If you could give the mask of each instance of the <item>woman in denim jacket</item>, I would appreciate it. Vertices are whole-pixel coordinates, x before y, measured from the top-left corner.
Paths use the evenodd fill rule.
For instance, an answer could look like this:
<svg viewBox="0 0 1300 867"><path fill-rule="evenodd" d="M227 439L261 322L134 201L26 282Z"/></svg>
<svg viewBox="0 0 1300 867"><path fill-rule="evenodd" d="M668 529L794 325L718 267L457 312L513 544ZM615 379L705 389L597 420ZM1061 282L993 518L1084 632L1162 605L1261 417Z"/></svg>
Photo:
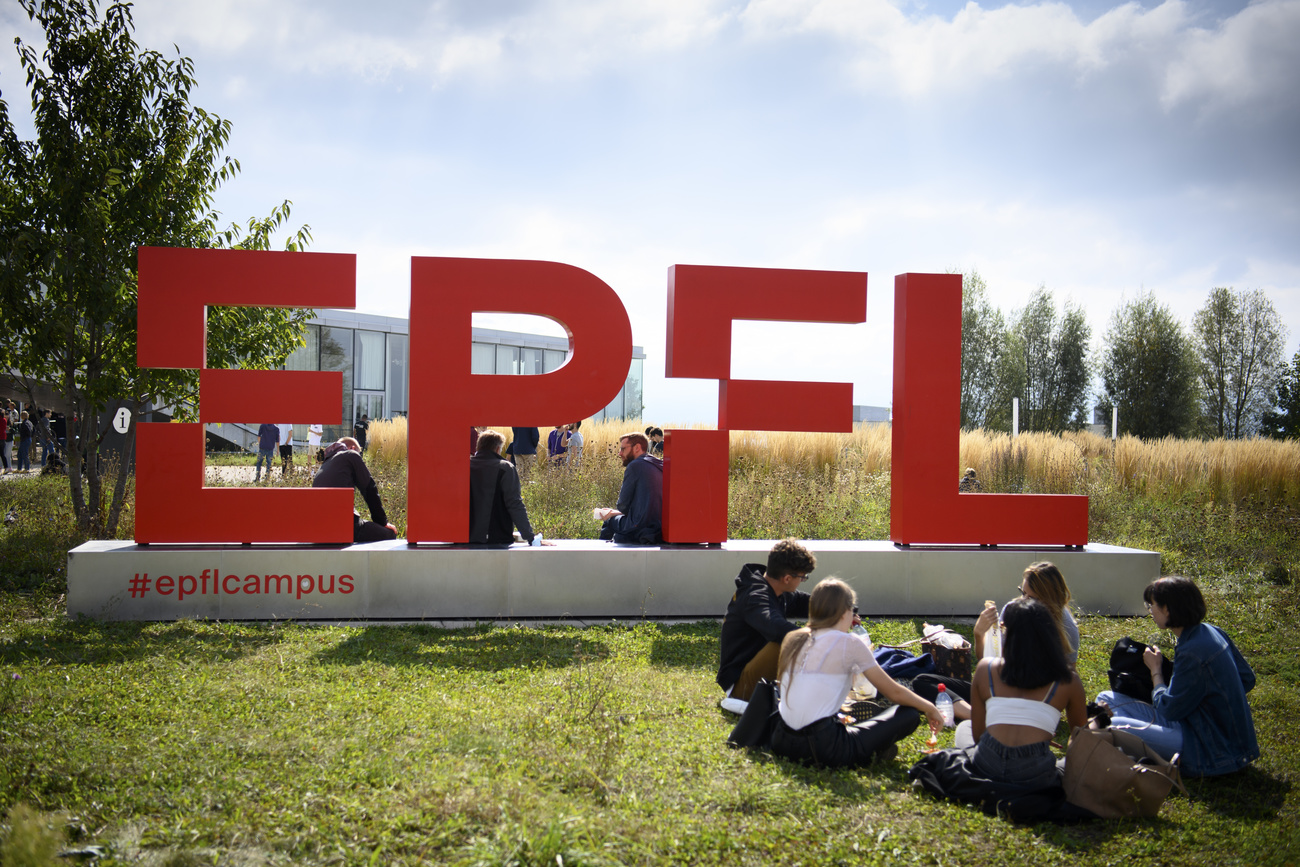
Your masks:
<svg viewBox="0 0 1300 867"><path fill-rule="evenodd" d="M1158 628L1171 630L1178 639L1170 683L1164 684L1161 668L1163 657L1158 646L1150 647L1143 658L1152 675L1154 684L1152 705L1107 690L1098 695L1098 702L1108 706L1112 714L1111 727L1132 731L1168 760L1179 753L1182 771L1190 777L1209 776L1235 772L1261 755L1246 694L1256 683L1255 674L1229 637L1220 628L1201 622L1207 610L1202 594L1190 578L1168 577L1156 580L1144 590L1144 600Z"/></svg>

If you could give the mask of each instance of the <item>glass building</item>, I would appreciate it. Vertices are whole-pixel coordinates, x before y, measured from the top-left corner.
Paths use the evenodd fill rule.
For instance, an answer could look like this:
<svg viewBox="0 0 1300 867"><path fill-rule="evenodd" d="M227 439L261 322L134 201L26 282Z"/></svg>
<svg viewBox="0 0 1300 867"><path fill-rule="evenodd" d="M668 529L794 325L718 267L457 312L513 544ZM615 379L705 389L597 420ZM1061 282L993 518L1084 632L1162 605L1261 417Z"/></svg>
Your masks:
<svg viewBox="0 0 1300 867"><path fill-rule="evenodd" d="M352 425L364 412L371 420L405 416L409 408L409 335L407 319L336 310L321 310L307 327L306 344L290 354L284 369L336 371L343 372L342 414L344 426L326 426L323 439L327 443L352 432ZM534 375L553 371L564 363L569 353L568 338L477 328L472 329L472 374ZM642 411L642 393L644 354L642 347L634 346L631 364L624 386L609 404L594 419L640 418ZM307 424L295 425L295 442L306 443Z"/></svg>

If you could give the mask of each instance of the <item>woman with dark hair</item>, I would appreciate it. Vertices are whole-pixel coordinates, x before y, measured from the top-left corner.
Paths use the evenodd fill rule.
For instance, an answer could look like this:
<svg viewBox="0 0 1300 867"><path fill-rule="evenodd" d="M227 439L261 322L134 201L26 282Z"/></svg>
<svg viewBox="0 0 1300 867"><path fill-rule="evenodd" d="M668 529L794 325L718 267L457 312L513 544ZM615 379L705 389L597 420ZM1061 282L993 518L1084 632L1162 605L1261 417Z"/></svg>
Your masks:
<svg viewBox="0 0 1300 867"><path fill-rule="evenodd" d="M1133 732L1166 759L1181 755L1181 771L1188 776L1209 776L1235 772L1260 756L1253 720L1246 695L1256 683L1254 672L1222 628L1203 623L1207 608L1199 588L1188 578L1172 576L1158 579L1145 588L1143 598L1157 626L1175 633L1176 651L1168 685L1162 677L1163 653L1154 644L1144 655L1144 661L1153 676L1152 704L1105 690L1096 699L1111 711L1110 727Z"/></svg>
<svg viewBox="0 0 1300 867"><path fill-rule="evenodd" d="M1020 599L1034 599L1045 605L1059 626L1060 639L1064 646L1067 664L1076 669L1080 639L1078 627L1069 609L1071 593L1059 568L1049 561L1037 561L1024 568L1018 588ZM955 717L959 719L970 719L971 682L928 673L920 675L913 680L912 689L928 700L933 701L937 696L937 686L942 683L954 701ZM1001 616L991 601L980 614L974 627L974 655L976 659L984 657L984 646L992 629L997 628Z"/></svg>
<svg viewBox="0 0 1300 867"><path fill-rule="evenodd" d="M829 767L864 766L876 759L887 760L897 754L895 743L915 731L924 712L934 730L942 726L942 716L935 706L898 684L877 664L866 636L850 632L860 622L856 612L856 594L846 583L830 577L816 585L809 600L809 626L788 633L782 641L778 664L778 678L781 688L778 720L770 746L780 756ZM866 677L885 698L897 703L882 713L858 725L845 725L837 717L858 673Z"/></svg>
<svg viewBox="0 0 1300 867"><path fill-rule="evenodd" d="M1066 661L1059 622L1047 605L1027 597L1010 602L1003 611L1005 634L1002 658L981 660L975 671L972 692L971 734L976 743L971 759L972 767L988 779L1029 788L1044 788L1059 782L1057 763L1049 747L1064 710L1071 728L1086 724L1086 697L1082 683Z"/></svg>

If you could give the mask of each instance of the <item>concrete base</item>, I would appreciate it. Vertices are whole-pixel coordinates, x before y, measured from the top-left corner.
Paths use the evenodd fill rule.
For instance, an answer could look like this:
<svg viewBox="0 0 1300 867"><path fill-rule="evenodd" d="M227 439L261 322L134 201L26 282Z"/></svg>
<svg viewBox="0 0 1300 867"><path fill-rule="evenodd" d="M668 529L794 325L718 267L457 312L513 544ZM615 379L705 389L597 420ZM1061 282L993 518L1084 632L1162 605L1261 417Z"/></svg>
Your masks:
<svg viewBox="0 0 1300 867"><path fill-rule="evenodd" d="M737 540L718 547L633 547L588 540L562 541L554 547L497 549L454 547L410 547L402 540L341 547L295 546L139 546L130 542L92 541L68 553L68 615L110 620L346 620L391 619L414 621L676 618L721 617L734 590L734 578L745 563L765 563L772 541ZM806 542L819 561L808 590L822 577L838 576L856 589L864 616L973 616L988 598L1001 603L1014 596L1024 567L1035 560L1053 560L1067 577L1076 610L1109 615L1142 614L1142 588L1160 574L1159 553L1106 545L1089 545L1081 549L1007 547L989 548L901 548L885 541L812 541Z"/></svg>

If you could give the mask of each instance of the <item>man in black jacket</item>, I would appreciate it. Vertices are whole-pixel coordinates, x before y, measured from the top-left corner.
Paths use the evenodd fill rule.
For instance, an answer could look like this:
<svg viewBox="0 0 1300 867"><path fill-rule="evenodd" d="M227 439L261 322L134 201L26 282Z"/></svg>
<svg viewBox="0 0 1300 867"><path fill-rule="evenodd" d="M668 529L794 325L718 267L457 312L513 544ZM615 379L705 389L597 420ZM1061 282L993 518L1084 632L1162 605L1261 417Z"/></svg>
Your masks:
<svg viewBox="0 0 1300 867"><path fill-rule="evenodd" d="M794 538L777 542L769 554L766 568L759 564L745 564L735 581L736 591L728 605L721 632L720 666L716 680L732 700L748 701L757 682L763 678L775 680L781 642L786 634L798 628L790 619L808 617L809 594L798 589L816 567L816 557Z"/></svg>
<svg viewBox="0 0 1300 867"><path fill-rule="evenodd" d="M500 450L504 442L504 436L495 430L488 430L478 435L476 451L470 459L470 520L469 543L481 545L508 546L514 541L514 528L518 527L522 540L532 545L535 537L521 495L521 488L516 466L501 457Z"/></svg>
<svg viewBox="0 0 1300 867"><path fill-rule="evenodd" d="M318 454L323 463L313 479L312 487L317 488L355 488L359 490L370 511L372 522L365 522L354 510L354 543L392 540L396 538L396 528L388 522L376 484L361 456L361 446L355 438L344 437Z"/></svg>

